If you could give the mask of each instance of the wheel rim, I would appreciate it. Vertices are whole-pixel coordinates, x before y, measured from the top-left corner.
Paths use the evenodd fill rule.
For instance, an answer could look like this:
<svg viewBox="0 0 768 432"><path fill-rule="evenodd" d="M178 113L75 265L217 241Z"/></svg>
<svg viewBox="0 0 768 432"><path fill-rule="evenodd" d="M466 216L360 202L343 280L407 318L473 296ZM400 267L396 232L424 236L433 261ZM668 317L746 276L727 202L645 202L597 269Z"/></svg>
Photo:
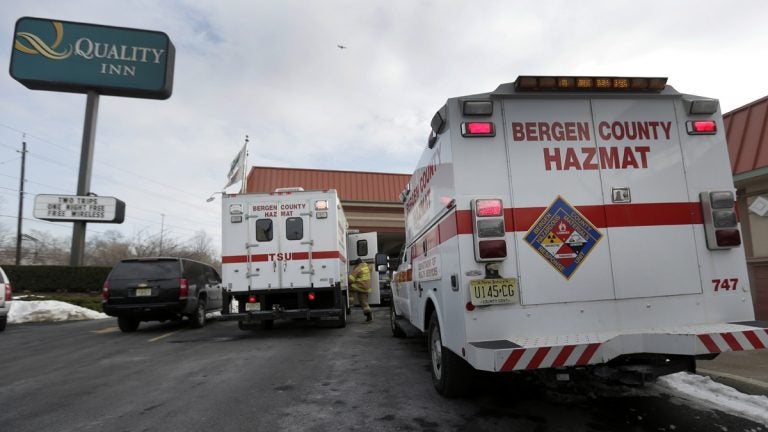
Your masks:
<svg viewBox="0 0 768 432"><path fill-rule="evenodd" d="M432 366L435 377L439 380L441 379L442 361L442 345L440 335L440 331L438 326L434 326L430 336L431 344L430 349L431 347Z"/></svg>

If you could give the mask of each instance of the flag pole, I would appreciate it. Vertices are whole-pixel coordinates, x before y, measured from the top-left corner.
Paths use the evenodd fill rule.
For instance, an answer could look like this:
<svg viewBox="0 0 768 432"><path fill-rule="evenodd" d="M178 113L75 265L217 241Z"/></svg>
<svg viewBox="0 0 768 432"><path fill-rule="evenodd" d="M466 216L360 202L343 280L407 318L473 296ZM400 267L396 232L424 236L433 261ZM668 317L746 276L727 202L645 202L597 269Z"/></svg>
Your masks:
<svg viewBox="0 0 768 432"><path fill-rule="evenodd" d="M247 180L246 167L248 159L248 150L247 148L249 141L248 135L246 133L245 140L245 146L244 144L245 151L243 161L241 162L242 180L241 185L241 189L240 193L243 194L246 192L247 187L246 182Z"/></svg>

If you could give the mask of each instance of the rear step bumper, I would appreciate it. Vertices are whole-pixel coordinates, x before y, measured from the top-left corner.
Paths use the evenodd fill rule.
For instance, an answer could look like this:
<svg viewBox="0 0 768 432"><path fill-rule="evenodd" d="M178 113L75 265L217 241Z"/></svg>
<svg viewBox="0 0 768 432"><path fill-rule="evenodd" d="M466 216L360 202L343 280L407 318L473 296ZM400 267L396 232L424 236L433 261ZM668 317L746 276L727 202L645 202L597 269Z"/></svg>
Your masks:
<svg viewBox="0 0 768 432"><path fill-rule="evenodd" d="M768 322L762 321L723 324L710 324L669 328L657 328L632 334L613 332L568 335L552 337L536 337L505 340L470 342L467 347L467 359L476 369L499 372L594 365L606 363L622 355L639 354L660 354L674 356L704 356L730 351L765 349L768 345Z"/></svg>
<svg viewBox="0 0 768 432"><path fill-rule="evenodd" d="M256 323L265 320L290 319L296 318L303 319L321 318L328 317L338 318L345 312L341 309L291 309L287 310L251 311L252 312L222 314L215 319L219 321L241 321L245 323Z"/></svg>

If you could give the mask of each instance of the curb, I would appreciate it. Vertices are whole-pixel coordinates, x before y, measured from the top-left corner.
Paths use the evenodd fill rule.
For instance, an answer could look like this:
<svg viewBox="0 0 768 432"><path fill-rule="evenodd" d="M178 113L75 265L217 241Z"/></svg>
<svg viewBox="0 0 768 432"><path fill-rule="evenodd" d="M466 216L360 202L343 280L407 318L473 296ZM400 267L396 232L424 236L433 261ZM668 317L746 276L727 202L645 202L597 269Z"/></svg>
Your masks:
<svg viewBox="0 0 768 432"><path fill-rule="evenodd" d="M768 382L719 371L703 368L697 368L697 374L707 376L720 383L733 387L745 394L758 395L763 395L768 396Z"/></svg>

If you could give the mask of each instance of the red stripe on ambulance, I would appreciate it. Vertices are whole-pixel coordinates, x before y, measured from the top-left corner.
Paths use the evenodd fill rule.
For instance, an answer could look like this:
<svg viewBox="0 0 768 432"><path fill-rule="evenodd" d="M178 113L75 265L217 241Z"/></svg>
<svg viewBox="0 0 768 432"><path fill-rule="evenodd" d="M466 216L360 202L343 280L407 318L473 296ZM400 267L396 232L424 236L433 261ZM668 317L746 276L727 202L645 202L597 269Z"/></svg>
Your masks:
<svg viewBox="0 0 768 432"><path fill-rule="evenodd" d="M740 332L733 332L702 334L697 336L709 353L717 353L731 351L737 351L759 349L765 349L768 344L768 329L762 329L758 330L751 330Z"/></svg>
<svg viewBox="0 0 768 432"><path fill-rule="evenodd" d="M309 252L289 252L287 253L255 254L251 255L251 262L283 261L302 260L309 260ZM312 259L340 259L346 263L346 257L342 255L339 251L317 251L312 253ZM248 255L234 255L230 256L222 256L222 264L243 263L248 262Z"/></svg>
<svg viewBox="0 0 768 432"><path fill-rule="evenodd" d="M703 224L703 219L700 203L650 203L595 205L591 206L577 206L576 209L581 213L597 228L608 228L673 225ZM419 241L412 246L411 253L414 258L425 254L424 246L428 246L426 251L430 250L459 234L469 235L473 234L472 221L472 215L470 210L457 210L454 215L447 216L443 221L422 237L428 239L426 243ZM533 207L529 208L504 208L505 232L527 232L546 209L542 207Z"/></svg>
<svg viewBox="0 0 768 432"><path fill-rule="evenodd" d="M518 370L523 370L569 366L577 366L590 364L601 343L594 343L585 345L574 345L554 346L531 348L520 348L512 350L500 369L503 372Z"/></svg>

